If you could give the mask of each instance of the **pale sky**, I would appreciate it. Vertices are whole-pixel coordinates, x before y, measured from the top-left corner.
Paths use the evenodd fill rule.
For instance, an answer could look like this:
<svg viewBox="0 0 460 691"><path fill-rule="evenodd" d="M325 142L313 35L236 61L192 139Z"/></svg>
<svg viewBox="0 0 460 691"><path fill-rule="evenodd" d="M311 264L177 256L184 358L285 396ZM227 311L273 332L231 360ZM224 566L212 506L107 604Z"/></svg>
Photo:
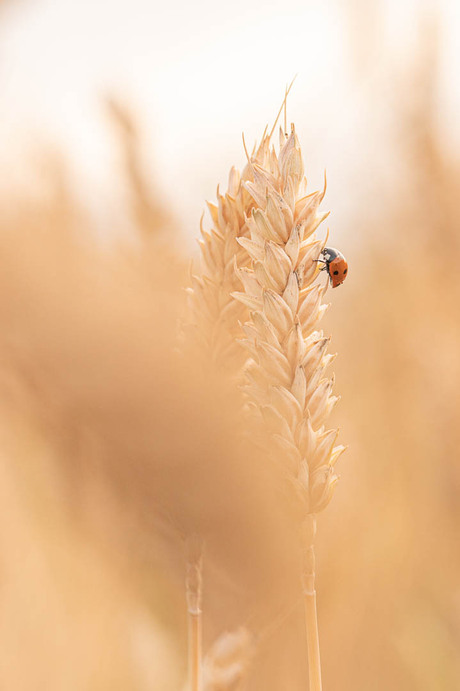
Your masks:
<svg viewBox="0 0 460 691"><path fill-rule="evenodd" d="M384 147L393 78L409 69L417 43L417 7L431 23L435 6L439 9L442 34L441 126L448 134L449 147L460 144L457 126L460 110L457 49L460 32L460 4L450 0L439 3L392 0L372 4L362 0L292 0L288 3L236 0L230 3L132 0L11 0L0 13L0 149L4 184L15 184L23 180L25 154L43 136L69 152L78 178L84 181L84 196L90 205L108 203L112 188L110 181L117 163L113 134L107 126L100 100L104 94L113 94L127 100L135 110L145 137L146 159L156 183L173 206L186 232L195 235L205 198L214 198L217 183L225 184L229 167L244 164L241 131L251 144L276 114L286 83L299 74L289 102L289 120L295 120L313 187L321 184L324 167L329 173L329 204L346 216L352 184L362 180L370 155L378 154L379 141Z"/></svg>

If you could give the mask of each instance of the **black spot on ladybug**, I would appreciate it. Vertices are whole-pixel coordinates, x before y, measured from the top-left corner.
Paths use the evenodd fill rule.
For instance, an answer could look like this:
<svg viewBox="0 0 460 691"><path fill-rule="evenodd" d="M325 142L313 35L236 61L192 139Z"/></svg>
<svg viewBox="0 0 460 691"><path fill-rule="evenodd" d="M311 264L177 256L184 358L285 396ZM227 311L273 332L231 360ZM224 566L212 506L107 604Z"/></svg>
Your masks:
<svg viewBox="0 0 460 691"><path fill-rule="evenodd" d="M332 273L335 275L338 275L339 271L338 273L338 270L336 270Z"/></svg>
<svg viewBox="0 0 460 691"><path fill-rule="evenodd" d="M347 273L347 269L344 269L343 273L346 274Z"/></svg>

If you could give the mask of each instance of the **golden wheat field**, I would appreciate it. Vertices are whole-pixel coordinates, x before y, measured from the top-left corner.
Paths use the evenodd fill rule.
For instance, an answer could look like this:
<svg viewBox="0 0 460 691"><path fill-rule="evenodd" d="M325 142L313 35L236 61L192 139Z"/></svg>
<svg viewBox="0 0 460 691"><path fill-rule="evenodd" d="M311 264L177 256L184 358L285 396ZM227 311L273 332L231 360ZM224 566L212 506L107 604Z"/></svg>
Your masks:
<svg viewBox="0 0 460 691"><path fill-rule="evenodd" d="M459 14L456 2L293 1L287 6L259 2L224 5L136 1L0 0L0 691L458 691L460 684L460 264Z"/></svg>

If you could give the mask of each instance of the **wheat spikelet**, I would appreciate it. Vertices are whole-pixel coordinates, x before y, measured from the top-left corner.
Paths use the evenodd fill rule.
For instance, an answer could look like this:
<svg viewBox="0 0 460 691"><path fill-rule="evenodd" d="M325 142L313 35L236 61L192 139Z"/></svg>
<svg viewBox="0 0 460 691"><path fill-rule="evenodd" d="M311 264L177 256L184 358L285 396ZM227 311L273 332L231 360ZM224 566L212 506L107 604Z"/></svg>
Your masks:
<svg viewBox="0 0 460 691"><path fill-rule="evenodd" d="M315 515L329 503L338 478L333 467L344 447L335 445L338 430L326 430L325 421L338 399L332 393L333 380L325 377L325 370L333 356L326 354L328 340L316 327L327 307L321 303L326 288L313 282L318 273L317 263L323 244L315 235L315 230L328 214L318 212L325 190L307 195L301 149L293 126L289 138L281 132L280 152L278 157L273 149L265 156L266 166L254 160L250 162L253 180L242 183L255 201L246 222L251 237L238 240L251 257L251 266L236 269L244 290L233 292L233 296L250 310L250 319L244 324L245 338L241 340L250 357L246 367L246 392L250 406L260 424L261 438L272 458L286 465L287 476L302 515L304 548L304 587L308 636L311 691L318 691L321 687L314 581L314 555ZM266 137L261 145L268 151L270 141Z"/></svg>

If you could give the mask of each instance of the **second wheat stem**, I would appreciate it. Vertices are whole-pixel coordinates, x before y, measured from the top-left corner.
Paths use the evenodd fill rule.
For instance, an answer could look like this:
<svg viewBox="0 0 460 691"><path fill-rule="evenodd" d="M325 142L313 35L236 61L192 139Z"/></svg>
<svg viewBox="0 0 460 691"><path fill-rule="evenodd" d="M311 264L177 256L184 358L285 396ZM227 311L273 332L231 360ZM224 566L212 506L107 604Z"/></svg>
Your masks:
<svg viewBox="0 0 460 691"><path fill-rule="evenodd" d="M320 652L316 602L315 577L315 556L313 543L316 531L316 520L314 516L310 515L307 520L305 526L305 546L303 570L303 587L307 640L309 675L309 691L322 691L321 673Z"/></svg>

